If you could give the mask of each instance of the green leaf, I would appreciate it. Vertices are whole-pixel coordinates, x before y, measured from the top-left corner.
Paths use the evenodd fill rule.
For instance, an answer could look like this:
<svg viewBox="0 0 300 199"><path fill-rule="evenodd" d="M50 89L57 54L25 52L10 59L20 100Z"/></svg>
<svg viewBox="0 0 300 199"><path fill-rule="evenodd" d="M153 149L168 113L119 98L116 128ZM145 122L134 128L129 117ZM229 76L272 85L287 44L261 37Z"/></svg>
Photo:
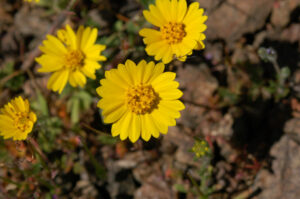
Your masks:
<svg viewBox="0 0 300 199"><path fill-rule="evenodd" d="M83 110L87 110L90 106L92 102L92 98L91 96L88 92L84 91L81 91L77 93L76 96L78 99L79 97L81 107Z"/></svg>
<svg viewBox="0 0 300 199"><path fill-rule="evenodd" d="M117 32L121 32L123 28L123 22L120 20L119 19L116 23L115 21L114 28Z"/></svg>
<svg viewBox="0 0 300 199"><path fill-rule="evenodd" d="M132 33L137 33L138 32L140 28L131 21L129 21L126 25L127 32Z"/></svg>
<svg viewBox="0 0 300 199"><path fill-rule="evenodd" d="M183 185L181 184L175 184L174 187L177 191L183 193L187 193L187 191Z"/></svg>
<svg viewBox="0 0 300 199"><path fill-rule="evenodd" d="M103 144L108 145L112 145L116 144L119 140L118 138L113 137L109 135L100 135L96 138Z"/></svg>
<svg viewBox="0 0 300 199"><path fill-rule="evenodd" d="M74 124L78 122L79 120L80 114L79 116L80 110L80 102L78 98L72 98L71 103L72 104L71 107L71 122Z"/></svg>
<svg viewBox="0 0 300 199"><path fill-rule="evenodd" d="M76 162L73 167L73 170L75 174L80 174L83 169L83 166L79 163L81 162Z"/></svg>
<svg viewBox="0 0 300 199"><path fill-rule="evenodd" d="M49 116L48 105L46 100L43 95L39 92L37 92L37 103L39 105L34 108L39 111L40 111L40 113L44 116Z"/></svg>
<svg viewBox="0 0 300 199"><path fill-rule="evenodd" d="M12 62L9 62L5 65L6 66L0 69L0 73L2 73L8 75L12 73L13 73L14 69L14 61L10 61Z"/></svg>
<svg viewBox="0 0 300 199"><path fill-rule="evenodd" d="M286 79L290 76L291 72L289 68L287 67L283 67L282 69L281 67L280 74L281 79L285 80Z"/></svg>

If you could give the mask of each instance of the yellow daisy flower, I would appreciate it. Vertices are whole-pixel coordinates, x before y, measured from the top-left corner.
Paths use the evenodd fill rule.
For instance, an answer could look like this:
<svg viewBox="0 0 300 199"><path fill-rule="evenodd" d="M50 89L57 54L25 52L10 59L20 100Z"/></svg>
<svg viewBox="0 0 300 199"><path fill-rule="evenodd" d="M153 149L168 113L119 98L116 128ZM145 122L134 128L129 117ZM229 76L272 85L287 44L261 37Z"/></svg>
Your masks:
<svg viewBox="0 0 300 199"><path fill-rule="evenodd" d="M204 23L208 17L203 15L204 11L201 7L200 9L198 1L193 3L187 8L187 0L156 0L156 5L149 5L149 11L144 9L143 14L147 21L159 28L159 30L144 28L138 33L145 38L143 40L146 45L146 51L149 56L154 56L155 60L162 60L163 63L169 63L175 55L180 61L185 61L187 55L192 54L192 50L199 50L205 47L203 41L206 37L202 32L206 30L206 26Z"/></svg>
<svg viewBox="0 0 300 199"><path fill-rule="evenodd" d="M86 83L86 76L92 79L96 79L95 71L102 67L97 61L105 61L107 58L99 54L107 47L103 45L95 44L97 38L98 30L95 28L91 29L90 27L85 28L80 26L76 34L68 24L65 29L62 29L57 32L57 38L51 35L47 35L47 40L43 41L43 46L40 46L40 50L44 53L35 60L42 66L37 72L53 72L48 82L47 88L61 93L68 81L71 86L75 87L79 86L83 88Z"/></svg>
<svg viewBox="0 0 300 199"><path fill-rule="evenodd" d="M177 99L182 96L182 92L178 89L179 83L174 81L176 74L172 72L164 72L164 64L162 63L154 64L154 62L147 63L144 59L137 64L128 59L125 64L119 64L117 69L113 69L105 72L105 78L100 81L101 86L97 88L97 92L102 98L98 103L98 107L102 109L102 113L105 123L113 123L112 128L112 136L116 136L120 135L120 139L123 140L129 137L130 141L134 143L140 137L147 142L151 136L158 138L160 132L166 134L168 130L168 126L175 126L176 122L175 119L180 117L180 113L179 111L185 108L182 102Z"/></svg>
<svg viewBox="0 0 300 199"><path fill-rule="evenodd" d="M14 138L12 139L15 140L24 140L26 139L28 134L32 131L33 126L37 119L35 113L31 111L30 110L29 103L27 99L25 100L20 96L12 100L1 109L0 110L0 135L4 137L4 139Z"/></svg>

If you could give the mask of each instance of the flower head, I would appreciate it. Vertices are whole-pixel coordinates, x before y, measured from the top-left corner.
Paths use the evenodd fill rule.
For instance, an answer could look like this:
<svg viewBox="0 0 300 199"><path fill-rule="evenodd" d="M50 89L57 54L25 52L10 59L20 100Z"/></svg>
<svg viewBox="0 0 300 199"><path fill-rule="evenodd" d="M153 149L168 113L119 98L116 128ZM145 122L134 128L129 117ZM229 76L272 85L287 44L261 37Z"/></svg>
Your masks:
<svg viewBox="0 0 300 199"><path fill-rule="evenodd" d="M4 137L4 139L14 138L12 139L15 140L24 140L26 139L28 134L32 131L33 126L37 119L35 113L31 111L30 110L29 103L27 99L23 101L23 98L19 96L4 106L4 108L0 109L0 135Z"/></svg>
<svg viewBox="0 0 300 199"><path fill-rule="evenodd" d="M91 29L90 27L85 28L80 26L76 34L67 24L66 29L62 29L57 32L57 38L51 35L47 35L47 40L43 41L43 46L40 46L40 50L44 53L39 57L35 59L42 67L37 71L42 72L53 72L48 82L47 88L61 93L68 81L74 87L78 86L83 87L86 83L86 76L92 79L96 79L95 71L102 67L97 61L105 61L107 58L99 54L106 48L104 45L95 44L98 30L95 28Z"/></svg>
<svg viewBox="0 0 300 199"><path fill-rule="evenodd" d="M207 142L203 140L202 141L196 140L194 145L192 149L193 152L195 153L196 157L200 158L204 156L209 154L210 152L209 146Z"/></svg>
<svg viewBox="0 0 300 199"><path fill-rule="evenodd" d="M159 30L146 28L143 29L138 33L145 38L143 40L146 45L146 51L149 56L154 56L155 60L162 60L163 63L169 63L175 55L180 61L185 61L187 55L191 55L193 50L199 50L205 48L203 41L205 38L204 32L207 26L203 23L207 20L207 16L203 15L204 10L199 7L199 2L194 2L188 8L187 5L186 0L156 0L156 5L149 5L149 10L144 10L143 14L147 21L159 28Z"/></svg>
<svg viewBox="0 0 300 199"><path fill-rule="evenodd" d="M116 136L120 135L120 139L123 140L129 137L131 142L136 142L140 137L147 142L151 136L158 138L160 132L166 134L168 130L168 126L175 126L176 122L175 119L180 117L180 113L179 111L184 109L184 104L177 99L182 96L182 92L178 89L179 83L174 81L176 74L172 72L164 72L164 64L162 63L154 64L154 62L147 63L143 60L136 64L130 60L127 60L125 65L119 64L117 69L113 69L105 72L105 79L100 80L101 86L97 88L97 93L102 97L97 106L102 109L102 113L105 123L113 123L112 128L112 136Z"/></svg>

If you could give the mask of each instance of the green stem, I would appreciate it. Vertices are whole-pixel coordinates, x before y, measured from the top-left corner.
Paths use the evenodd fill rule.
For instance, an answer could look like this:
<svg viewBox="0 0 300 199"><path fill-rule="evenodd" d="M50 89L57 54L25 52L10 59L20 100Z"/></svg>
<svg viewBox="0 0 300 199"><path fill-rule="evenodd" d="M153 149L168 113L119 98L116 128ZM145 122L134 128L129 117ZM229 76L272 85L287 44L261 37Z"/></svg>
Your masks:
<svg viewBox="0 0 300 199"><path fill-rule="evenodd" d="M39 158L44 168L46 168L50 173L50 169L47 163L48 161L47 157L45 155L41 150L38 144L33 139L29 138L26 140L29 142L27 142L29 146L33 152L36 157L36 154Z"/></svg>
<svg viewBox="0 0 300 199"><path fill-rule="evenodd" d="M191 176L187 173L188 174L186 174L189 179L192 183L195 188L196 186L196 190L198 194L198 196L203 197L204 195L199 186L193 177Z"/></svg>
<svg viewBox="0 0 300 199"><path fill-rule="evenodd" d="M82 126L98 134L105 135L107 136L109 134L102 131L96 129L87 124L83 123L81 123Z"/></svg>

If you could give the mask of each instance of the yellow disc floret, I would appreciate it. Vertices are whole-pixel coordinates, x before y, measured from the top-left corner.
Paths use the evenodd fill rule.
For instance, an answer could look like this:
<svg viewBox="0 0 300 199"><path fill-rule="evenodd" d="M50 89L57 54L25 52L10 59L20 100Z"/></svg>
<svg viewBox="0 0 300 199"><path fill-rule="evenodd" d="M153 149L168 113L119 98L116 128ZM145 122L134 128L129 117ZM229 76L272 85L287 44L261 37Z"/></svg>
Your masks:
<svg viewBox="0 0 300 199"><path fill-rule="evenodd" d="M157 106L159 99L158 95L155 92L151 85L147 85L139 84L136 86L134 86L128 89L127 94L127 104L130 109L133 113L140 114L150 113L153 109Z"/></svg>
<svg viewBox="0 0 300 199"><path fill-rule="evenodd" d="M31 121L28 113L20 112L16 112L18 113L15 113L14 117L14 121L16 128L20 130L21 131L25 131L29 128L30 128L29 122Z"/></svg>
<svg viewBox="0 0 300 199"><path fill-rule="evenodd" d="M65 56L65 60L64 58L65 63L65 67L71 70L72 71L74 71L83 67L84 63L84 54L79 50L69 50L69 51Z"/></svg>
<svg viewBox="0 0 300 199"><path fill-rule="evenodd" d="M176 44L182 41L182 40L186 35L185 29L185 25L182 23L173 22L169 22L161 28L162 37L166 40L168 44Z"/></svg>

